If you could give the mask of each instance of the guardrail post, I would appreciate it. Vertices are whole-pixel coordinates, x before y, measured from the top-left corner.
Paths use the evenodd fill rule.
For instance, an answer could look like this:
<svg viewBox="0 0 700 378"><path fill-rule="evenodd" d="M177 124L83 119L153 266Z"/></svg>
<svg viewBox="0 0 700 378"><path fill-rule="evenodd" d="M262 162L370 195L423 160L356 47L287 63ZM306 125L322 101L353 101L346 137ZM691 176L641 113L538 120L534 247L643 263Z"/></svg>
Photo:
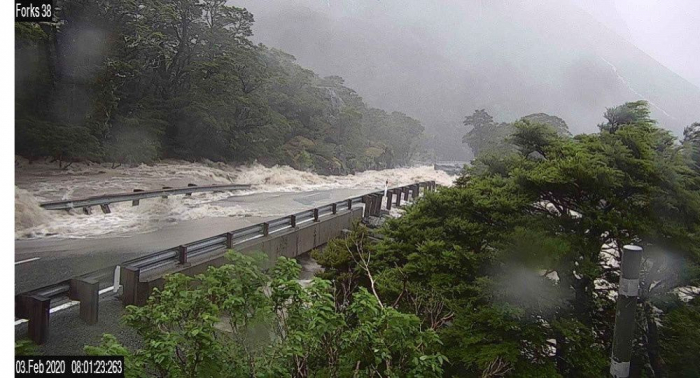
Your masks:
<svg viewBox="0 0 700 378"><path fill-rule="evenodd" d="M132 206L138 206L140 202L141 201L137 199L132 201ZM133 191L134 193L138 192L142 192L145 190L139 189L134 189Z"/></svg>
<svg viewBox="0 0 700 378"><path fill-rule="evenodd" d="M291 228L295 228L296 226L296 215L290 215L290 222Z"/></svg>
<svg viewBox="0 0 700 378"><path fill-rule="evenodd" d="M432 191L435 191L436 189L436 181L434 180L432 181L431 182L431 187Z"/></svg>
<svg viewBox="0 0 700 378"><path fill-rule="evenodd" d="M263 236L268 236L269 234L269 223L265 222L263 223L262 224L262 228Z"/></svg>
<svg viewBox="0 0 700 378"><path fill-rule="evenodd" d="M44 344L48 338L49 328L49 321L50 299L46 297L37 295L22 296L22 301L24 306L29 324L28 325L28 334L30 338L35 344L40 345Z"/></svg>
<svg viewBox="0 0 700 378"><path fill-rule="evenodd" d="M88 324L96 324L98 320L99 302L99 281L92 279L74 279L70 281L69 298L80 302L80 306L79 310L80 318Z"/></svg>
<svg viewBox="0 0 700 378"><path fill-rule="evenodd" d="M395 189L394 191L396 195L396 207L399 207L401 204L401 194L402 194L400 189Z"/></svg>
<svg viewBox="0 0 700 378"><path fill-rule="evenodd" d="M332 213L333 215L337 214L337 204L335 203L334 202L331 206Z"/></svg>
<svg viewBox="0 0 700 378"><path fill-rule="evenodd" d="M419 197L419 186L420 185L416 184L411 187L413 187L413 191L412 196L414 200Z"/></svg>
<svg viewBox="0 0 700 378"><path fill-rule="evenodd" d="M381 210L381 206L383 198L383 194L379 194L375 196L375 199L376 201L374 205L374 215L376 216L380 216Z"/></svg>
<svg viewBox="0 0 700 378"><path fill-rule="evenodd" d="M614 378L625 378L629 376L630 364L632 353L634 337L636 306L639 288L640 265L642 256L642 247L631 245L625 245L623 248L621 265L620 263L621 275L619 285L619 293L616 306L616 315L613 340L610 373Z"/></svg>
<svg viewBox="0 0 700 378"><path fill-rule="evenodd" d="M111 213L111 211L109 205L110 204L101 204L100 207L103 213L107 214Z"/></svg>
<svg viewBox="0 0 700 378"><path fill-rule="evenodd" d="M128 266L122 268L121 276L123 281L123 285L122 302L124 306L131 305L135 305L137 298L137 290L140 278L140 272L139 268Z"/></svg>
<svg viewBox="0 0 700 378"><path fill-rule="evenodd" d="M352 209L352 199L348 199L347 202L347 209L350 210Z"/></svg>
<svg viewBox="0 0 700 378"><path fill-rule="evenodd" d="M393 199L393 192L392 190L388 190L387 193L387 201L386 208L387 210L391 210L392 203Z"/></svg>
<svg viewBox="0 0 700 378"><path fill-rule="evenodd" d="M162 189L172 189L172 187L167 186L163 186ZM162 198L166 199L169 197L167 196L169 195L165 194L161 196Z"/></svg>
<svg viewBox="0 0 700 378"><path fill-rule="evenodd" d="M226 235L227 240L226 241L226 245L228 249L232 249L233 247L234 233L232 232L227 232Z"/></svg>
<svg viewBox="0 0 700 378"><path fill-rule="evenodd" d="M178 260L179 264L183 265L187 263L188 246L184 245L180 245L178 248Z"/></svg>
<svg viewBox="0 0 700 378"><path fill-rule="evenodd" d="M194 184L191 183L186 186L190 187L195 187L198 185ZM192 192L188 192L190 193L186 193L185 196L192 196Z"/></svg>
<svg viewBox="0 0 700 378"><path fill-rule="evenodd" d="M409 187L407 186L403 187L401 189L403 192L404 196L403 200L406 201L408 201L409 191Z"/></svg>
<svg viewBox="0 0 700 378"><path fill-rule="evenodd" d="M369 197L369 202L366 206L366 216L374 216L376 200L376 196L374 194L370 194Z"/></svg>
<svg viewBox="0 0 700 378"><path fill-rule="evenodd" d="M318 222L319 220L319 212L318 208L314 208L313 211L313 220L314 222Z"/></svg>

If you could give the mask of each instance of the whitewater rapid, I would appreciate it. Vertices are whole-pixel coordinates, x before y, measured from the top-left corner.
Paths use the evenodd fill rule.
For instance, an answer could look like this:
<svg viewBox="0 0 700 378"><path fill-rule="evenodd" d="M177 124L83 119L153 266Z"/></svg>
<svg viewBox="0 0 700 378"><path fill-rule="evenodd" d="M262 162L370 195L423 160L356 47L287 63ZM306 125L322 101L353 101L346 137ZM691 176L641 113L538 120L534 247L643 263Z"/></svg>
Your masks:
<svg viewBox="0 0 700 378"><path fill-rule="evenodd" d="M370 190L382 189L388 179L390 187L422 181L434 180L441 185L451 185L453 178L441 171L435 171L430 165L365 172L342 176L324 176L296 170L287 166L266 167L259 164L236 166L212 162L192 163L180 161L165 161L157 164L112 168L110 166L79 164L60 171L55 165L44 162L30 164L22 158L17 158L15 170L15 239L56 237L61 238L91 238L107 236L124 236L155 231L170 224L209 217L263 217L287 215L286 208L246 207L227 200L237 196L248 196L263 193L280 193L326 191L343 189ZM251 190L220 193L196 193L189 197L180 196L143 200L138 207L128 202L111 204L111 213L103 214L97 207L89 216L78 210L68 212L43 210L38 204L42 202L132 191L136 189L159 189L164 186L183 187L190 183L199 185L237 183L251 185Z"/></svg>

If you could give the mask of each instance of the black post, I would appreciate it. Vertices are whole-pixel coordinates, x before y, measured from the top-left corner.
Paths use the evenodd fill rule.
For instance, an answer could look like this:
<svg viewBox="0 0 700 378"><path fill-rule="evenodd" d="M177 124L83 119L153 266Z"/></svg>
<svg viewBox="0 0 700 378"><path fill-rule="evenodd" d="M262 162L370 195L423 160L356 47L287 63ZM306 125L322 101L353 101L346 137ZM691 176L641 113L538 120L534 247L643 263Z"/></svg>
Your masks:
<svg viewBox="0 0 700 378"><path fill-rule="evenodd" d="M138 206L140 202L138 199L132 201L132 206ZM134 189L133 192L143 192L143 190L141 189Z"/></svg>
<svg viewBox="0 0 700 378"><path fill-rule="evenodd" d="M195 187L198 185L190 183L189 182L188 187ZM192 195L191 191L190 193L186 193L185 196L190 196Z"/></svg>
<svg viewBox="0 0 700 378"><path fill-rule="evenodd" d="M374 204L374 215L376 216L380 216L381 212L381 206L383 199L383 195L381 194L377 194L375 198L376 200L376 202Z"/></svg>
<svg viewBox="0 0 700 378"><path fill-rule="evenodd" d="M38 345L41 345L45 343L48 337L49 329L49 320L50 298L37 295L31 295L23 298L24 303L28 316L28 333L31 340Z"/></svg>
<svg viewBox="0 0 700 378"><path fill-rule="evenodd" d="M226 244L228 249L232 249L233 247L234 233L232 232L227 232L226 235L227 239Z"/></svg>
<svg viewBox="0 0 700 378"><path fill-rule="evenodd" d="M70 281L69 295L70 299L80 301L79 315L82 320L91 325L96 324L98 320L99 304L99 282L94 279L83 279L79 278Z"/></svg>
<svg viewBox="0 0 700 378"><path fill-rule="evenodd" d="M364 204L363 217L363 218L367 218L370 214L371 202L371 197L370 195L366 195L362 197L362 203Z"/></svg>
<svg viewBox="0 0 700 378"><path fill-rule="evenodd" d="M187 263L187 258L188 248L186 245L182 245L178 247L178 258L179 264L183 265Z"/></svg>
<svg viewBox="0 0 700 378"><path fill-rule="evenodd" d="M392 203L393 197L393 192L392 190L388 190L387 193L387 201L386 208L387 210L391 210Z"/></svg>
<svg viewBox="0 0 700 378"><path fill-rule="evenodd" d="M122 301L124 306L137 304L137 290L139 285L140 279L140 269L135 267L127 266L122 268L121 273L121 281L123 282Z"/></svg>
<svg viewBox="0 0 700 378"><path fill-rule="evenodd" d="M296 226L296 215L290 215L290 223L292 228L295 228Z"/></svg>
<svg viewBox="0 0 700 378"><path fill-rule="evenodd" d="M614 378L625 378L629 376L630 366L633 344L635 324L635 313L639 287L640 264L643 250L641 247L632 245L625 245L623 249L621 265L621 274L618 293L611 362L610 373Z"/></svg>

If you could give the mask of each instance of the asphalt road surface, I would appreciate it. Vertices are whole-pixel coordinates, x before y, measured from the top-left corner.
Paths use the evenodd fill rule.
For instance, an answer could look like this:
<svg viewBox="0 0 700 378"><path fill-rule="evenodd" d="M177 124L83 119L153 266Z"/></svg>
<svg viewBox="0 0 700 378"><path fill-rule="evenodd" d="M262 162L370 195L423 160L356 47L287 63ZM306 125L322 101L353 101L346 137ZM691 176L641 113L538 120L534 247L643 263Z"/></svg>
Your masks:
<svg viewBox="0 0 700 378"><path fill-rule="evenodd" d="M207 218L178 222L152 232L116 237L108 235L96 238L76 239L63 239L59 237L19 240L15 240L15 294L25 292L108 267L114 266L131 259L261 222L371 192L367 189L336 189L320 191L260 193L242 196L233 196L220 201L222 205L235 205L256 210L261 214L270 214L270 216L230 217Z"/></svg>

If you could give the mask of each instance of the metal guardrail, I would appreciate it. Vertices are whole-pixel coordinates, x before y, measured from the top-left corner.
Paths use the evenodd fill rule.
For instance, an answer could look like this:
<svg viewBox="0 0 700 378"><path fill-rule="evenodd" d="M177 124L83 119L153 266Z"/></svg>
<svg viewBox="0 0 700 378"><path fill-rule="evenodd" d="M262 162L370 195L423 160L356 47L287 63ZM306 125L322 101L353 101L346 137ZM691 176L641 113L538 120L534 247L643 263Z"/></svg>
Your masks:
<svg viewBox="0 0 700 378"><path fill-rule="evenodd" d="M249 189L251 186L247 184L238 184L216 185L198 186L190 183L189 186L184 188L171 188L165 187L159 190L150 190L146 191L135 189L133 193L121 193L95 196L82 199L54 201L41 203L41 207L48 210L66 210L78 208L89 208L93 206L107 206L112 203L132 201L133 206L139 205L139 200L144 199L158 197L164 197L181 194L188 195L199 192L226 191L240 190ZM103 211L109 212L108 208L103 208Z"/></svg>
<svg viewBox="0 0 700 378"><path fill-rule="evenodd" d="M365 214L379 215L384 190L382 190L325 205L268 221L160 251L124 262L118 266L133 272L146 272L173 264L185 264L189 258L209 254L231 248L243 242L295 227L299 224L319 220L324 217L351 210L356 204L365 203ZM85 274L76 278L16 295L15 299L16 317L29 319L29 335L38 344L43 343L47 337L49 306L51 300L64 297L81 302L80 317L90 324L97 322L97 306L100 281L111 277L110 271L114 271L116 267L105 267L105 268ZM437 188L434 180L410 185L387 189L387 209L391 208L393 195L396 195L396 205L400 206L402 193L405 201L409 199L409 192L412 198L417 198L421 187L431 190ZM181 188L167 192L172 194L176 191L183 193ZM209 187L196 187L203 191ZM164 191L152 191L159 195ZM133 304L125 300L124 304ZM194 186L186 189L193 190Z"/></svg>

